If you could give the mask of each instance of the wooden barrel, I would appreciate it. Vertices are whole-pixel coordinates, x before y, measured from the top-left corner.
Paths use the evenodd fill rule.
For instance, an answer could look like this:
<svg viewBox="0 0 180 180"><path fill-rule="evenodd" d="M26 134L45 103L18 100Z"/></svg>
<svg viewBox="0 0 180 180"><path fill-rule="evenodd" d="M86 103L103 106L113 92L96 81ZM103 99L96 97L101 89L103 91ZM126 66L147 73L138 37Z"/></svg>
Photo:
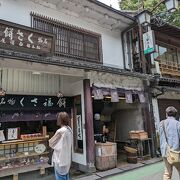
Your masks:
<svg viewBox="0 0 180 180"><path fill-rule="evenodd" d="M95 144L96 160L96 168L99 170L106 170L114 168L117 166L117 147L116 143L107 142L105 143L97 143Z"/></svg>
<svg viewBox="0 0 180 180"><path fill-rule="evenodd" d="M127 156L127 162L129 163L136 164L137 162L138 156L137 158L137 153L132 153L126 152Z"/></svg>

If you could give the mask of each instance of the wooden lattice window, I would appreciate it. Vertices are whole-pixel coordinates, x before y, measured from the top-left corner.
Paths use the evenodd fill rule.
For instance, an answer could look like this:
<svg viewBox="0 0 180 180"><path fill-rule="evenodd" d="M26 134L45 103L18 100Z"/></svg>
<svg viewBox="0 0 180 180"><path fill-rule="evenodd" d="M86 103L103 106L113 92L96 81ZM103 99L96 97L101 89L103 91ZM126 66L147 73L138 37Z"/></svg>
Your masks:
<svg viewBox="0 0 180 180"><path fill-rule="evenodd" d="M73 57L78 59L96 62L101 62L101 56L102 52L101 43L101 37L100 35L74 26L68 25L62 22L56 20L32 13L31 12L32 27L39 30L55 34L56 35L55 46L55 55L58 56L64 56Z"/></svg>

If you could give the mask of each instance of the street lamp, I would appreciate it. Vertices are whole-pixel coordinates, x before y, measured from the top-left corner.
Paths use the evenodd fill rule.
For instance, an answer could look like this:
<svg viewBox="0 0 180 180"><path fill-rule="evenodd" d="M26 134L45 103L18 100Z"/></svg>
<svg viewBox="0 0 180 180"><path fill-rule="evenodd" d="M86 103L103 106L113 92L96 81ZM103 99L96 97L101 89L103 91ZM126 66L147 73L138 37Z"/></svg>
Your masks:
<svg viewBox="0 0 180 180"><path fill-rule="evenodd" d="M154 11L163 3L166 5L166 8L169 13L169 14L175 12L178 8L178 0L160 0L159 2L151 11L145 10L141 12L135 16L138 21L139 24L143 26L146 26L150 24L151 22L151 16ZM159 20L158 15L154 15L156 16L153 16L152 21L155 17L155 19L158 18L158 22L160 19L160 22L163 21L161 17L160 18ZM164 24L167 22L162 23Z"/></svg>
<svg viewBox="0 0 180 180"><path fill-rule="evenodd" d="M139 24L144 25L142 26L146 26L150 24L151 18L151 12L147 10L145 10L141 12L137 15L136 16L137 19Z"/></svg>
<svg viewBox="0 0 180 180"><path fill-rule="evenodd" d="M64 96L62 92L60 90L57 94L58 99L59 98L62 98Z"/></svg>
<svg viewBox="0 0 180 180"><path fill-rule="evenodd" d="M175 12L178 8L178 0L165 0L165 4L168 11L172 13Z"/></svg>

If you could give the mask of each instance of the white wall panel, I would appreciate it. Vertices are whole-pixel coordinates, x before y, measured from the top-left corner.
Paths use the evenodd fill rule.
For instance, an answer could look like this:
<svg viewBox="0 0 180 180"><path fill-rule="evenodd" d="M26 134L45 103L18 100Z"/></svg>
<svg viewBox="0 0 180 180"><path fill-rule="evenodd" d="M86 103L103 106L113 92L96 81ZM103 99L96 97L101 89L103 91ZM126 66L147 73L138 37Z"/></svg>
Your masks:
<svg viewBox="0 0 180 180"><path fill-rule="evenodd" d="M72 92L73 96L81 95L82 111L82 115L83 131L83 154L78 153L74 152L74 147L73 149L72 160L75 162L85 165L87 165L86 154L86 134L84 126L85 128L85 117L84 100L84 94L83 85L83 81L79 81L75 83L69 83L69 89L71 89L71 94Z"/></svg>
<svg viewBox="0 0 180 180"><path fill-rule="evenodd" d="M7 68L3 68L2 75L2 87L8 92L6 93L22 94L27 94L46 95L57 95L55 94L59 91L60 85L60 75L51 74L47 74L43 73L39 75L35 75L30 71L26 71L15 69Z"/></svg>
<svg viewBox="0 0 180 180"><path fill-rule="evenodd" d="M154 119L156 132L160 131L159 130L160 117L159 112L158 102L157 98L153 98L152 101L153 109Z"/></svg>

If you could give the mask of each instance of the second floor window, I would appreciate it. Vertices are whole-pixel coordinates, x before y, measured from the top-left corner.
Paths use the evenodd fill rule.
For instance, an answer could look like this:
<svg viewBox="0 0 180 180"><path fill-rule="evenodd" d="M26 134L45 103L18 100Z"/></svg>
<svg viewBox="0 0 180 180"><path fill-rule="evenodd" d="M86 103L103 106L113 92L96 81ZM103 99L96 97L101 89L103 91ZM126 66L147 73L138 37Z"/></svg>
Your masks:
<svg viewBox="0 0 180 180"><path fill-rule="evenodd" d="M161 63L164 64L171 66L173 66L178 67L176 66L180 65L180 50L179 50L175 47L161 43L157 43L156 46L156 52L151 55L151 57L155 60L156 60Z"/></svg>
<svg viewBox="0 0 180 180"><path fill-rule="evenodd" d="M98 34L87 31L83 29L72 26L58 21L43 17L39 15L36 15L32 13L31 15L32 21L32 27L39 30L55 34L56 35L55 46L55 55L58 56L64 56L76 58L82 60L96 62L100 62L101 60L101 55L100 57L101 51L101 36Z"/></svg>

